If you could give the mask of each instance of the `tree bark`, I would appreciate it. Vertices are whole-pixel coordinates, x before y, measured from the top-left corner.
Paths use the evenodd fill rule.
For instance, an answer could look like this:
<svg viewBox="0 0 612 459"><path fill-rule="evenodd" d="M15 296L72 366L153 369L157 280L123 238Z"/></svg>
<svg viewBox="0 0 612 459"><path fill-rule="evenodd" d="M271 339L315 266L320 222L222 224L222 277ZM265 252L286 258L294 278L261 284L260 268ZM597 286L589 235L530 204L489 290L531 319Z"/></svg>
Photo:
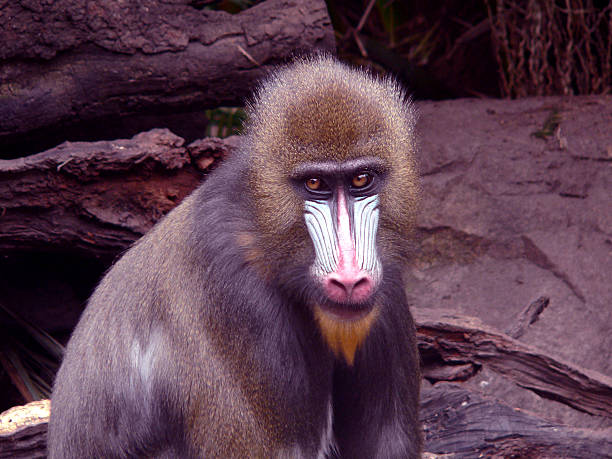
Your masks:
<svg viewBox="0 0 612 459"><path fill-rule="evenodd" d="M565 404L578 410L595 415L612 418L612 378L592 370L588 370L566 362L518 341L481 323L479 319L459 316L451 313L442 315L439 311L416 310L415 315L418 326L417 332L420 349L426 361L440 358L445 364L454 365L461 364L486 365L492 370L509 378L521 387L535 392L539 395Z"/></svg>
<svg viewBox="0 0 612 459"><path fill-rule="evenodd" d="M298 53L319 49L332 51L335 45L330 20L323 0L267 0L234 16L221 11L195 9L189 0L138 2L60 0L53 2L33 0L26 2L0 2L0 44L0 143L17 145L27 132L56 129L74 122L153 111L171 111L243 103L256 81L277 64Z"/></svg>
<svg viewBox="0 0 612 459"><path fill-rule="evenodd" d="M50 400L34 401L24 406L14 407L0 414L0 458L22 458L26 459L46 457L47 431L47 427L49 418L50 404Z"/></svg>
<svg viewBox="0 0 612 459"><path fill-rule="evenodd" d="M441 454L449 454L452 458L473 459L486 457L509 458L544 458L548 459L577 458L604 459L609 457L612 450L612 429L579 429L550 423L542 420L498 402L481 397L452 383L439 383L423 391L421 399L420 416L423 423L426 451Z"/></svg>
<svg viewBox="0 0 612 459"><path fill-rule="evenodd" d="M156 129L128 139L111 141L66 143L40 154L12 160L0 160L0 250L62 249L81 250L97 256L113 256L125 249L141 236L197 186L218 159L224 157L237 143L236 137L226 139L206 138L186 146L183 139L164 129Z"/></svg>

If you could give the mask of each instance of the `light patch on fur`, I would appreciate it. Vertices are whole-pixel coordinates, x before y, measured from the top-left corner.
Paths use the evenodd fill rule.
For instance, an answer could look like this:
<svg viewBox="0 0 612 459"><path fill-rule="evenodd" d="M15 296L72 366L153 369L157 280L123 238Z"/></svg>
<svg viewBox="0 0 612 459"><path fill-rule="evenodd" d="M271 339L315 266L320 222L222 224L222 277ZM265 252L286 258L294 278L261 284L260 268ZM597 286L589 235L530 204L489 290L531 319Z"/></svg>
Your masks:
<svg viewBox="0 0 612 459"><path fill-rule="evenodd" d="M151 393L157 357L159 352L163 345L163 338L160 330L154 329L150 334L147 342L143 344L138 339L134 339L131 346L130 353L130 361L132 368L130 382L133 390L137 393L141 393L147 395Z"/></svg>
<svg viewBox="0 0 612 459"><path fill-rule="evenodd" d="M335 441L333 434L333 410L331 398L328 402L328 409L326 423L323 430L320 443L319 450L317 455L317 459L324 459L328 457L332 451L336 450Z"/></svg>
<svg viewBox="0 0 612 459"><path fill-rule="evenodd" d="M380 430L380 434L378 442L378 451L386 451L390 457L399 457L406 456L406 452L411 450L410 445L406 443L407 437L405 432L401 429L401 425L398 421L392 424L382 426Z"/></svg>
<svg viewBox="0 0 612 459"><path fill-rule="evenodd" d="M263 280L270 280L272 276L269 264L263 252L257 245L256 236L252 233L245 231L237 233L236 238L236 244L241 248L245 262L249 265L254 267Z"/></svg>
<svg viewBox="0 0 612 459"><path fill-rule="evenodd" d="M355 353L367 336L378 315L378 307L376 307L364 317L356 320L342 320L325 311L317 305L314 309L314 314L324 338L330 348L338 358L341 354L347 363L352 366L354 362Z"/></svg>
<svg viewBox="0 0 612 459"><path fill-rule="evenodd" d="M237 233L236 237L236 241L239 247L246 249L250 249L255 246L256 240L255 236L250 232L242 231Z"/></svg>
<svg viewBox="0 0 612 459"><path fill-rule="evenodd" d="M276 459L306 459L306 456L299 445L297 445L288 448L284 448L275 455Z"/></svg>

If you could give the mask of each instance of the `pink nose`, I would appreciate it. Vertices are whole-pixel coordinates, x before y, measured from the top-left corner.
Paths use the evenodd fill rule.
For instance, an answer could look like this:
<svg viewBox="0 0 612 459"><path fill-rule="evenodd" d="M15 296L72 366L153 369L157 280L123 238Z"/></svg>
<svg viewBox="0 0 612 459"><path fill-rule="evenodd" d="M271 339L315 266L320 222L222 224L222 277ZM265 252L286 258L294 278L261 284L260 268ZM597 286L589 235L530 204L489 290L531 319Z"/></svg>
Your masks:
<svg viewBox="0 0 612 459"><path fill-rule="evenodd" d="M336 302L343 303L358 303L367 300L371 295L373 288L373 281L371 277L365 273L361 272L348 274L349 273L341 273L333 272L325 277L323 281L325 292L330 299Z"/></svg>

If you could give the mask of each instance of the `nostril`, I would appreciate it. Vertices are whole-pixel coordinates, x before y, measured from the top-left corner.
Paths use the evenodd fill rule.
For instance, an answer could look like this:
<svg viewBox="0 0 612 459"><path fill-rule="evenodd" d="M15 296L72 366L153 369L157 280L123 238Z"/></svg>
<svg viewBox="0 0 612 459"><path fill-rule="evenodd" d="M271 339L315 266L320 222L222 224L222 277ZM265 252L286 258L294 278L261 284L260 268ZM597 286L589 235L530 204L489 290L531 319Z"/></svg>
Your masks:
<svg viewBox="0 0 612 459"><path fill-rule="evenodd" d="M353 286L353 290L360 288L365 288L369 286L370 282L368 278L364 276L364 277L361 278L357 280L357 281Z"/></svg>
<svg viewBox="0 0 612 459"><path fill-rule="evenodd" d="M348 300L350 296L350 289L343 280L331 276L326 279L325 284L325 289L327 294L332 300L340 302L344 302Z"/></svg>
<svg viewBox="0 0 612 459"><path fill-rule="evenodd" d="M351 293L349 288L341 281L336 279L330 279L327 284L327 292L333 300L343 302L349 299Z"/></svg>
<svg viewBox="0 0 612 459"><path fill-rule="evenodd" d="M330 279L330 282L331 286L338 288L345 292L348 292L349 289L347 287L344 283L339 280L335 279Z"/></svg>
<svg viewBox="0 0 612 459"><path fill-rule="evenodd" d="M362 301L366 299L371 295L373 288L373 283L371 278L367 276L363 276L357 280L357 282L353 285L352 290L350 295L352 300L357 302Z"/></svg>

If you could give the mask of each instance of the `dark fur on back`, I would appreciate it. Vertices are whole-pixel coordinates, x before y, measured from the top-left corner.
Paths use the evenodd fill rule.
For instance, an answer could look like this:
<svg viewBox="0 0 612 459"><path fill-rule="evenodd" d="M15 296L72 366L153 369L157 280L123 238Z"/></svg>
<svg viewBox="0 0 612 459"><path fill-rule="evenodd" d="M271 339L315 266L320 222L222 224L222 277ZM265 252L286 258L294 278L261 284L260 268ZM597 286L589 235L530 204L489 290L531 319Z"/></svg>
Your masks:
<svg viewBox="0 0 612 459"><path fill-rule="evenodd" d="M417 412L419 372L414 329L401 282L402 258L389 246L382 256L384 279L376 297L382 311L351 367L335 358L322 339L313 318L309 304L321 295L306 275L314 254L307 237L301 212L288 206L295 205L285 191L276 191L277 207L267 223L263 221L262 183L270 180L265 171L278 178L273 159L262 164L256 150L261 147L253 131L260 120L258 113L240 148L208 180L131 248L110 270L94 293L72 337L54 387L49 435L49 455L51 459L75 457L321 457L324 453L341 458L418 457L421 443ZM381 226L381 238L387 241L406 241L409 227L396 232L392 221ZM393 190L386 191L387 208L399 212L407 203L393 203ZM299 65L339 65L328 58L318 58ZM342 78L357 78L361 73L345 68ZM397 185L402 193L418 186L414 183ZM328 449L332 426L337 450ZM274 225L279 217L286 226L284 234ZM353 110L356 99L346 106ZM413 171L406 178L414 182Z"/></svg>

